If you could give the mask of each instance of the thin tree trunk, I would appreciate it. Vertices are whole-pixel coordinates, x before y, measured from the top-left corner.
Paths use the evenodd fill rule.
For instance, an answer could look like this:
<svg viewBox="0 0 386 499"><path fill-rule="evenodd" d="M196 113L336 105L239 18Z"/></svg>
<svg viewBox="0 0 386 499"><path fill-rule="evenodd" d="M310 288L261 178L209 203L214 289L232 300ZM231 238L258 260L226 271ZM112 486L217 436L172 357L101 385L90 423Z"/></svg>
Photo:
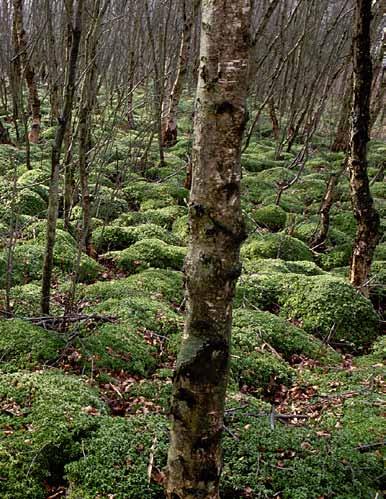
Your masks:
<svg viewBox="0 0 386 499"><path fill-rule="evenodd" d="M319 212L320 216L319 228L314 235L311 243L311 247L319 252L325 249L324 244L327 238L330 227L330 215L331 209L335 201L336 193L336 188L339 182L340 176L344 170L347 163L345 160L344 166L341 171L332 173L328 181L326 189Z"/></svg>
<svg viewBox="0 0 386 499"><path fill-rule="evenodd" d="M12 144L8 131L4 126L0 118L0 144Z"/></svg>
<svg viewBox="0 0 386 499"><path fill-rule="evenodd" d="M372 67L370 51L371 47L370 32L372 0L356 0L356 14L355 18L353 62L354 66L354 78L351 147L349 165L351 198L355 217L357 222L357 230L350 267L350 283L368 297L369 291L367 283L374 252L379 240L379 228L380 222L379 215L374 207L369 185L367 170L367 145L369 138L370 105L372 78Z"/></svg>
<svg viewBox="0 0 386 499"><path fill-rule="evenodd" d="M28 138L31 143L37 143L39 140L41 124L40 103L35 77L35 70L28 56L26 34L23 22L23 0L14 0L14 17L19 49L20 51L18 55L21 59L23 68L24 76L27 84L28 92L28 105L32 118L32 126Z"/></svg>
<svg viewBox="0 0 386 499"><path fill-rule="evenodd" d="M162 141L164 147L173 147L177 142L177 137L178 133L177 126L177 119L178 107L181 97L184 83L188 68L188 61L191 42L192 28L195 17L200 1L195 0L191 16L188 15L186 11L186 1L183 0L183 25L184 25L181 37L181 42L179 54L179 64L176 77L168 100L166 113L163 120Z"/></svg>
<svg viewBox="0 0 386 499"><path fill-rule="evenodd" d="M72 31L72 40L71 51L67 70L63 109L56 131L55 141L52 148L51 163L51 174L49 194L49 203L47 217L46 247L44 258L42 282L41 309L43 315L48 315L50 308L50 301L51 281L53 265L53 253L55 241L59 199L59 181L60 159L63 140L70 120L75 90L75 83L81 33L81 23L83 10L84 0L78 0L76 13Z"/></svg>
<svg viewBox="0 0 386 499"><path fill-rule="evenodd" d="M268 102L269 115L271 120L273 130L273 134L276 141L278 142L280 138L280 132L279 123L277 117L275 104L274 99L275 98L271 97Z"/></svg>
<svg viewBox="0 0 386 499"><path fill-rule="evenodd" d="M202 4L201 62L196 100L195 139L193 150L193 177L189 211L191 236L185 268L188 312L175 374L173 391L171 440L168 458L167 498L172 499L219 499L219 481L222 465L221 444L224 404L229 367L229 357L233 299L235 283L240 273L239 249L245 233L240 206L240 164L241 142L246 120L246 107L251 5L250 0L208 0Z"/></svg>
<svg viewBox="0 0 386 499"><path fill-rule="evenodd" d="M340 116L336 133L334 141L331 147L331 152L347 152L350 147L350 119L352 103L353 93L353 77L352 72L347 82L343 98L343 101Z"/></svg>

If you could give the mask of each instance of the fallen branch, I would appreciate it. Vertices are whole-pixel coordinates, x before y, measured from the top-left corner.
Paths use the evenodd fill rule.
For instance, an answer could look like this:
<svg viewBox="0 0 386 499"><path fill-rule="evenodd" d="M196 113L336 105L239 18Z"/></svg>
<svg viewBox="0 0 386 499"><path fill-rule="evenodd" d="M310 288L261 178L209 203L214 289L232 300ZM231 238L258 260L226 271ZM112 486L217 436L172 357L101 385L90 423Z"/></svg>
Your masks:
<svg viewBox="0 0 386 499"><path fill-rule="evenodd" d="M361 453L370 452L376 449L382 448L386 446L386 440L379 442L368 444L360 445L355 448Z"/></svg>
<svg viewBox="0 0 386 499"><path fill-rule="evenodd" d="M54 316L28 317L18 317L18 318L31 323L42 327L46 329L59 330L63 330L66 325L80 322L95 321L93 322L112 323L118 320L112 316L107 316L95 314L88 315L86 314L70 314L72 315Z"/></svg>

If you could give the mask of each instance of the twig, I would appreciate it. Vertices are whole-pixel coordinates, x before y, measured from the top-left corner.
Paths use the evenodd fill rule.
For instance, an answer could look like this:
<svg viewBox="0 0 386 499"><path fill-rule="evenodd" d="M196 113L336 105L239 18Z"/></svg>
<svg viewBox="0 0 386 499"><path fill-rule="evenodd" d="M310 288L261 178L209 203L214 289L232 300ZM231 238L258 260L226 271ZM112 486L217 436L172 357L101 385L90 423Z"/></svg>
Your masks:
<svg viewBox="0 0 386 499"><path fill-rule="evenodd" d="M383 441L369 444L360 445L355 448L358 450L362 453L373 451L371 450L382 448L386 446L386 440Z"/></svg>

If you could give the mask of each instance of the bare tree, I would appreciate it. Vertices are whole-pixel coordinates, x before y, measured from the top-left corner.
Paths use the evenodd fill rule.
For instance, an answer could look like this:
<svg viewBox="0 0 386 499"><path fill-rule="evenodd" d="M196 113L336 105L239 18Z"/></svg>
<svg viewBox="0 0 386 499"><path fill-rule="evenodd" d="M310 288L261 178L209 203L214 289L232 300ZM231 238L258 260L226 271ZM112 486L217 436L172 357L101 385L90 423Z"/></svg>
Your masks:
<svg viewBox="0 0 386 499"><path fill-rule="evenodd" d="M367 144L369 140L370 106L372 79L372 72L370 28L372 14L371 10L372 0L356 0L353 52L354 84L353 93L352 125L349 167L351 196L354 213L357 223L357 231L353 251L350 269L350 282L363 294L368 295L368 278L374 252L379 239L379 229L380 221L378 213L374 207L369 185L367 170Z"/></svg>
<svg viewBox="0 0 386 499"><path fill-rule="evenodd" d="M78 0L75 14L75 18L72 22L72 36L71 51L68 63L62 113L60 117L56 132L55 140L52 148L51 163L51 174L49 194L49 202L47 219L46 245L44 258L42 282L41 307L42 314L48 315L50 308L50 301L51 281L53 265L53 253L55 242L57 219L58 214L60 161L61 151L64 138L70 119L72 110L75 90L76 75L78 58L81 35L84 0Z"/></svg>

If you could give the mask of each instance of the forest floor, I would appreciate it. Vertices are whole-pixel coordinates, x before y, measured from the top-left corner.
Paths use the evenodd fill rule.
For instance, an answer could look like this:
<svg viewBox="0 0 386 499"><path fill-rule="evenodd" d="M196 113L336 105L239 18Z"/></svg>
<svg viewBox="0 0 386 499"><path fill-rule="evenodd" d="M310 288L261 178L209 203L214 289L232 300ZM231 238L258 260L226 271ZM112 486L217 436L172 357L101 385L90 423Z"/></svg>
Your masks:
<svg viewBox="0 0 386 499"><path fill-rule="evenodd" d="M140 125L133 131L120 130L103 145L109 130L98 129L94 139L99 145L89 173L93 204L92 237L94 256L81 255L73 308L65 321L61 318L69 299L78 251L79 199L73 209L70 231L59 218L54 260L55 267L51 318L39 317L40 280L44 249L52 128L45 128L40 144L31 146L32 169L26 169L24 149L0 145L0 309L5 310L9 231L13 215L17 215L17 239L12 250L11 314L0 320L0 498L146 499L161 498L168 443L168 416L173 370L184 321L183 266L188 235L187 192L183 184L191 142L189 114L182 109L180 141L166 153L166 166L158 168L155 144L145 166L136 162L143 148ZM301 166L296 160L303 144L295 144L291 152L278 155L268 126L263 124L243 155L242 204L249 235L241 250L243 269L235 297L232 357L224 427L224 467L221 486L222 498L346 499L382 497L385 436L384 360L386 345L382 332L386 291L386 244L383 238L377 249L370 279L370 301L357 293L347 282L348 267L356 223L351 212L347 177L343 175L337 189L328 238L322 248L312 248L311 240L319 225L319 210L329 176L340 169L344 155L330 152L325 137L314 138L302 175L291 184ZM374 179L386 154L386 142L374 139L369 148L369 178ZM385 228L386 191L383 181L374 181L370 187ZM279 188L286 184L279 205L274 204ZM16 180L17 197L10 195Z"/></svg>

